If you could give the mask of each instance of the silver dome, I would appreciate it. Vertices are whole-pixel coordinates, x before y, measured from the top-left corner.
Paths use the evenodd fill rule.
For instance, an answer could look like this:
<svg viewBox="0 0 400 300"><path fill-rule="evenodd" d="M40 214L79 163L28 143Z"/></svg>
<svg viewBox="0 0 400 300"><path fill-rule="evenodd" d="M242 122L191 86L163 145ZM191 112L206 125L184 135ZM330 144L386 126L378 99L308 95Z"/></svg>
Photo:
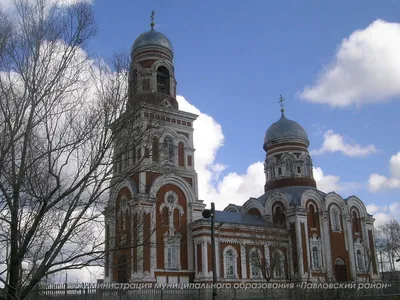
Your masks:
<svg viewBox="0 0 400 300"><path fill-rule="evenodd" d="M308 143L309 142L307 134L301 125L294 121L287 119L283 113L280 119L269 127L265 135L264 144L269 143L269 142L285 138L290 138L301 139Z"/></svg>
<svg viewBox="0 0 400 300"><path fill-rule="evenodd" d="M167 37L161 33L156 31L152 29L152 30L143 33L138 36L134 42L131 50L135 50L142 47L147 46L161 46L166 48L173 52L173 48L171 43Z"/></svg>

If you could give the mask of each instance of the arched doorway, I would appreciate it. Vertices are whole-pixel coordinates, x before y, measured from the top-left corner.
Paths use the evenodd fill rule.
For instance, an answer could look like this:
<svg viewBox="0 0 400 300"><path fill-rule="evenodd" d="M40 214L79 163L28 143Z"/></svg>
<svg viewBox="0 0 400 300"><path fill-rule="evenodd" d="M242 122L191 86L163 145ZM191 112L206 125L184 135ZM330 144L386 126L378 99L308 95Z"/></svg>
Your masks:
<svg viewBox="0 0 400 300"><path fill-rule="evenodd" d="M346 265L343 259L341 258L337 258L334 265L335 275L336 281L347 281L347 270Z"/></svg>
<svg viewBox="0 0 400 300"><path fill-rule="evenodd" d="M121 283L128 283L128 261L126 255L121 255L118 260L118 282Z"/></svg>

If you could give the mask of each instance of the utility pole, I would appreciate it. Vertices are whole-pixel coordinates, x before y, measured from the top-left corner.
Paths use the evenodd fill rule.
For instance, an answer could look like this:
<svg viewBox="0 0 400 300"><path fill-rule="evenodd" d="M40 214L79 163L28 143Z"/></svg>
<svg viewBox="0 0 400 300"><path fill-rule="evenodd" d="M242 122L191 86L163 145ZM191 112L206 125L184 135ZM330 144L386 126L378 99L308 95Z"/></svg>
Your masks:
<svg viewBox="0 0 400 300"><path fill-rule="evenodd" d="M212 262L213 282L213 290L212 299L214 300L216 299L218 294L217 292L216 285L217 281L216 266L216 261L215 234L215 204L211 202L211 210L206 209L202 212L202 216L205 218L211 218L211 234Z"/></svg>

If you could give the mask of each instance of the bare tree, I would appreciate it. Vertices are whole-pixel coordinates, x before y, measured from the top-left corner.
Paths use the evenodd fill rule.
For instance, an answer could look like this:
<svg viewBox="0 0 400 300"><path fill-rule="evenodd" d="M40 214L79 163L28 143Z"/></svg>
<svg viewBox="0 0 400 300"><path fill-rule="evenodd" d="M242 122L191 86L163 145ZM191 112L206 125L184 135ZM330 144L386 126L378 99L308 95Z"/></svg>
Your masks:
<svg viewBox="0 0 400 300"><path fill-rule="evenodd" d="M383 259L383 264L388 266L383 269L389 269L389 271L395 271L396 267L396 260L400 259L400 225L399 221L395 219L392 219L377 227L376 232L376 247L378 252L382 253Z"/></svg>
<svg viewBox="0 0 400 300"><path fill-rule="evenodd" d="M83 3L77 3L67 6L48 0L29 1L25 0L15 0L13 15L0 14L0 280L6 287L9 299L24 299L41 280L61 271L102 264L104 256L104 233L102 212L108 202L108 190L127 177L147 169L158 170L166 166L151 160L152 133L163 125L160 121L150 119L145 121L138 119L137 112L143 109L144 103L130 104L129 111L124 111L129 101L127 85L128 81L129 59L123 56L115 56L111 64L91 59L83 49L97 31L90 5ZM123 153L132 152L133 147L144 149L144 153L134 161ZM112 150L117 143L122 146L122 152ZM138 246L130 243L129 248Z"/></svg>

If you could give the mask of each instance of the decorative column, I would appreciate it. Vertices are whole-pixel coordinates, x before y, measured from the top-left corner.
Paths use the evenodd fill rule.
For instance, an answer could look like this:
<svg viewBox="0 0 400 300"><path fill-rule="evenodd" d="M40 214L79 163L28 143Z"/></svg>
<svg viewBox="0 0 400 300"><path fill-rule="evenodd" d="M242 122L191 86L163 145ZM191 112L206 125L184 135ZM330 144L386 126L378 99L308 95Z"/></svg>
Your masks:
<svg viewBox="0 0 400 300"><path fill-rule="evenodd" d="M201 253L202 255L202 272L203 276L201 277L208 277L208 268L207 251L207 246L208 242L205 240L203 240L202 243Z"/></svg>
<svg viewBox="0 0 400 300"><path fill-rule="evenodd" d="M241 273L242 271L241 277L244 278L242 279L247 278L247 261L246 250L244 245L240 245L240 249L241 263Z"/></svg>
<svg viewBox="0 0 400 300"><path fill-rule="evenodd" d="M151 219L150 230L151 236L150 241L151 239L150 252L150 276L155 279L154 272L155 266L157 263L157 254L156 256L157 251L156 247L157 243L156 236L156 230L155 226L156 222L156 212L157 214L155 207L151 209Z"/></svg>
<svg viewBox="0 0 400 300"><path fill-rule="evenodd" d="M328 275L333 275L332 270L333 269L330 242L329 218L329 213L325 213L323 216L322 231L324 235L323 240L323 244L325 256L325 265L326 271L332 273Z"/></svg>
<svg viewBox="0 0 400 300"><path fill-rule="evenodd" d="M311 277L311 266L310 255L310 251L309 246L310 248L309 242L308 229L307 218L305 217L301 217L300 221L302 221L303 222L299 222L304 224L306 244L307 258L307 260L308 270L303 270L309 274L307 275Z"/></svg>
<svg viewBox="0 0 400 300"><path fill-rule="evenodd" d="M347 233L347 239L349 255L350 263L350 274L352 279L355 280L357 276L356 270L355 251L354 245L352 228L351 223L351 215L347 217L349 218L345 218L345 228L343 228Z"/></svg>
<svg viewBox="0 0 400 300"><path fill-rule="evenodd" d="M139 175L139 182L138 187L139 189L139 193L144 194L146 191L146 172L140 172Z"/></svg>
<svg viewBox="0 0 400 300"><path fill-rule="evenodd" d="M302 243L301 228L300 224L300 220L298 216L299 215L297 215L295 223L296 239L297 247L298 265L299 275L301 276L305 275L304 274L303 256Z"/></svg>
<svg viewBox="0 0 400 300"><path fill-rule="evenodd" d="M195 239L194 244L194 249L195 247L194 256L194 260L195 265L194 267L195 273L195 277L197 280L199 271L198 268L198 254L197 247L199 243Z"/></svg>

